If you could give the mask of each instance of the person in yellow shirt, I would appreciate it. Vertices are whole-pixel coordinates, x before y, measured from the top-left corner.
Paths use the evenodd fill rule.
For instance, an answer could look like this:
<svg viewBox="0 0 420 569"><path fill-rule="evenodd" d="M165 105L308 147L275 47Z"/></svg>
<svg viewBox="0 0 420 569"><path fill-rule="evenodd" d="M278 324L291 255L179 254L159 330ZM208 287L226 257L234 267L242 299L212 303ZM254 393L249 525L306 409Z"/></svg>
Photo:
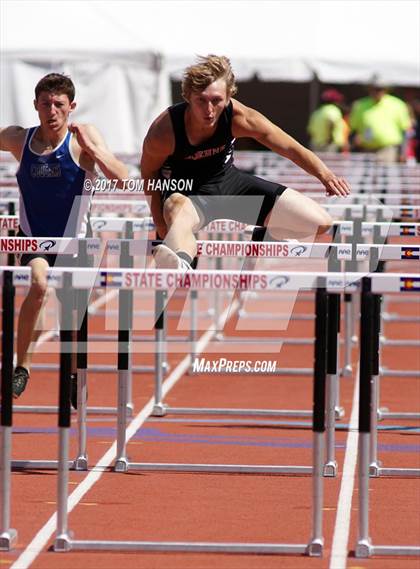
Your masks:
<svg viewBox="0 0 420 569"><path fill-rule="evenodd" d="M369 96L356 100L353 104L350 115L350 125L353 135L353 146L356 151L369 152L375 152L379 161L387 163L397 162L403 157L406 134L412 124L408 107L404 101L388 93L388 86L375 79L368 88Z"/></svg>
<svg viewBox="0 0 420 569"><path fill-rule="evenodd" d="M312 150L316 151L339 152L345 147L346 141L346 130L342 111L340 107L344 100L344 95L335 89L326 89L321 96L321 106L310 115L308 126L308 131L310 135L310 145Z"/></svg>

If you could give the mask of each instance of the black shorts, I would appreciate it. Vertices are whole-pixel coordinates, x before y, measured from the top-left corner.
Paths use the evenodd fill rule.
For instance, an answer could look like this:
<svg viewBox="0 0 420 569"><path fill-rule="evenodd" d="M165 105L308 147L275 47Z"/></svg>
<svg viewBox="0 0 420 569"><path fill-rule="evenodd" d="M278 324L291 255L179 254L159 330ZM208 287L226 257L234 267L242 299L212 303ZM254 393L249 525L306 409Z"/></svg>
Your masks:
<svg viewBox="0 0 420 569"><path fill-rule="evenodd" d="M232 166L220 177L202 184L191 192L168 191L163 193L163 202L174 193L180 193L190 198L199 214L204 226L216 219L230 219L252 225L262 226L267 216L272 210L276 200L285 190L286 186L274 183L241 171Z"/></svg>

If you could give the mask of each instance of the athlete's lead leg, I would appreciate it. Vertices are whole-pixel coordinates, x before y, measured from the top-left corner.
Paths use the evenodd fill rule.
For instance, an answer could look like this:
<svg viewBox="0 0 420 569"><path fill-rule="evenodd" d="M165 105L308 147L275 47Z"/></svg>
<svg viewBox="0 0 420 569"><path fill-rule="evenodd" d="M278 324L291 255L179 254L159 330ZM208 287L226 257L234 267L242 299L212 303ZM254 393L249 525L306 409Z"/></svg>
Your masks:
<svg viewBox="0 0 420 569"><path fill-rule="evenodd" d="M268 215L264 224L268 229L269 233L274 239L281 240L287 238L315 238L315 236L326 232L331 226L333 221L331 217L318 203L294 190L290 188L286 189L277 200L272 210Z"/></svg>
<svg viewBox="0 0 420 569"><path fill-rule="evenodd" d="M175 254L181 251L188 254L192 259L196 256L197 250L196 240L193 233L198 230L200 226L200 218L193 204L189 198L180 194L175 193L166 200L163 207L163 215L168 228L168 231L164 242L167 247L157 247L154 255L157 266L161 268L178 268L178 260Z"/></svg>

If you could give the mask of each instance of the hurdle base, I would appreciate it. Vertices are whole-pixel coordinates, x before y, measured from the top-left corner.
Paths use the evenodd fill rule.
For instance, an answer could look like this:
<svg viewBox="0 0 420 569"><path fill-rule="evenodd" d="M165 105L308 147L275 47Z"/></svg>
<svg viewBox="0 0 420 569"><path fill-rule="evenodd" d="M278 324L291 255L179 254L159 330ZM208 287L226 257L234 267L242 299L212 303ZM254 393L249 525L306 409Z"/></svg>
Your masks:
<svg viewBox="0 0 420 569"><path fill-rule="evenodd" d="M248 543L186 542L153 542L131 541L110 541L88 540L72 540L66 545L73 550L98 550L121 551L147 551L201 553L212 553L253 554L280 555L285 554L308 555L309 546L306 544L292 544Z"/></svg>
<svg viewBox="0 0 420 569"><path fill-rule="evenodd" d="M418 378L420 375L419 371L413 370L404 370L392 369L385 367L381 367L380 370L380 375L384 377L395 377L393 376L409 377Z"/></svg>
<svg viewBox="0 0 420 569"><path fill-rule="evenodd" d="M306 552L308 556L313 557L322 557L323 553L324 542L323 538L319 538L317 539L313 539L309 545L308 544L307 550Z"/></svg>
<svg viewBox="0 0 420 569"><path fill-rule="evenodd" d="M1 533L0 536L0 551L10 551L14 546L17 540L17 532L15 529L9 528L9 530Z"/></svg>
<svg viewBox="0 0 420 569"><path fill-rule="evenodd" d="M146 471L157 471L180 472L202 472L222 473L261 474L269 474L286 475L291 474L310 475L314 472L312 466L284 465L279 466L265 465L219 464L206 464L158 463L134 463L128 463L129 470Z"/></svg>
<svg viewBox="0 0 420 569"><path fill-rule="evenodd" d="M337 420L338 420L342 419L345 415L345 411L343 407L339 406L334 408L335 418Z"/></svg>
<svg viewBox="0 0 420 569"><path fill-rule="evenodd" d="M371 473L371 468L369 471L370 476L381 477L381 476L400 477L420 477L420 469L412 468L404 468L382 467L376 467L374 476Z"/></svg>
<svg viewBox="0 0 420 569"><path fill-rule="evenodd" d="M12 460L11 463L11 468L18 470L35 470L39 469L52 470L58 470L58 466L59 462L56 460ZM69 470L74 470L74 461L69 461L68 466Z"/></svg>
<svg viewBox="0 0 420 569"><path fill-rule="evenodd" d="M151 416L160 417L164 417L167 413L168 407L169 406L162 403L158 403L153 406L153 410L152 411Z"/></svg>
<svg viewBox="0 0 420 569"><path fill-rule="evenodd" d="M329 461L326 463L324 465L323 473L324 477L336 477L338 469L337 461L333 460L335 461Z"/></svg>
<svg viewBox="0 0 420 569"><path fill-rule="evenodd" d="M129 462L127 458L125 457L120 457L115 461L114 468L114 472L121 472L123 473L128 472L129 466Z"/></svg>
<svg viewBox="0 0 420 569"><path fill-rule="evenodd" d="M353 366L350 364L346 365L345 365L342 371L342 376L345 377L351 377L353 374Z"/></svg>
<svg viewBox="0 0 420 569"><path fill-rule="evenodd" d="M358 558L367 558L371 556L373 552L373 550L370 537L366 539L363 539L358 541L355 551L355 557Z"/></svg>
<svg viewBox="0 0 420 569"><path fill-rule="evenodd" d="M72 548L72 542L71 538L69 534L61 534L56 537L56 538L54 542L53 549L56 552L67 552L71 550Z"/></svg>
<svg viewBox="0 0 420 569"><path fill-rule="evenodd" d="M88 461L87 456L80 456L75 459L74 464L74 470L79 471L87 471L88 469Z"/></svg>
<svg viewBox="0 0 420 569"><path fill-rule="evenodd" d="M417 421L420 420L420 413L414 412L395 412L383 411L382 409L381 414L381 419L384 420L388 419L399 420L413 420ZM379 411L378 414L379 416Z"/></svg>
<svg viewBox="0 0 420 569"><path fill-rule="evenodd" d="M378 460L373 462L369 465L369 476L372 477L379 477L380 475L379 471L380 471L382 463Z"/></svg>
<svg viewBox="0 0 420 569"><path fill-rule="evenodd" d="M168 405L162 405L163 409L159 407L158 412L156 415L152 411L152 415L161 417L169 414L180 415L202 415L241 416L274 417L312 417L312 411L308 410L296 410L292 409L288 410L258 409L249 409L217 408L205 408L183 407L172 407Z"/></svg>
<svg viewBox="0 0 420 569"><path fill-rule="evenodd" d="M389 412L389 408L385 407L380 407L382 408L378 408L377 413L377 420L380 421L384 420L385 416L385 414Z"/></svg>
<svg viewBox="0 0 420 569"><path fill-rule="evenodd" d="M420 546L405 546L401 545L393 546L379 545L375 545L371 547L371 555L390 556L420 556Z"/></svg>

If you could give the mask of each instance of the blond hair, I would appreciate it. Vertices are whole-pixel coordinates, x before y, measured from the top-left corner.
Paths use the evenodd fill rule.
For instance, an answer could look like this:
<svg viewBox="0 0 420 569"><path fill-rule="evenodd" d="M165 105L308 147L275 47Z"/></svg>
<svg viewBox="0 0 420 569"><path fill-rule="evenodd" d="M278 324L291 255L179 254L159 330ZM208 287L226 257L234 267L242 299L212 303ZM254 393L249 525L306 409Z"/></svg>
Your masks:
<svg viewBox="0 0 420 569"><path fill-rule="evenodd" d="M197 63L186 68L183 75L182 86L182 94L184 98L188 98L191 92L198 92L202 91L212 83L219 79L224 79L226 83L228 97L235 95L237 88L230 61L227 57L210 54L206 56L199 56Z"/></svg>

